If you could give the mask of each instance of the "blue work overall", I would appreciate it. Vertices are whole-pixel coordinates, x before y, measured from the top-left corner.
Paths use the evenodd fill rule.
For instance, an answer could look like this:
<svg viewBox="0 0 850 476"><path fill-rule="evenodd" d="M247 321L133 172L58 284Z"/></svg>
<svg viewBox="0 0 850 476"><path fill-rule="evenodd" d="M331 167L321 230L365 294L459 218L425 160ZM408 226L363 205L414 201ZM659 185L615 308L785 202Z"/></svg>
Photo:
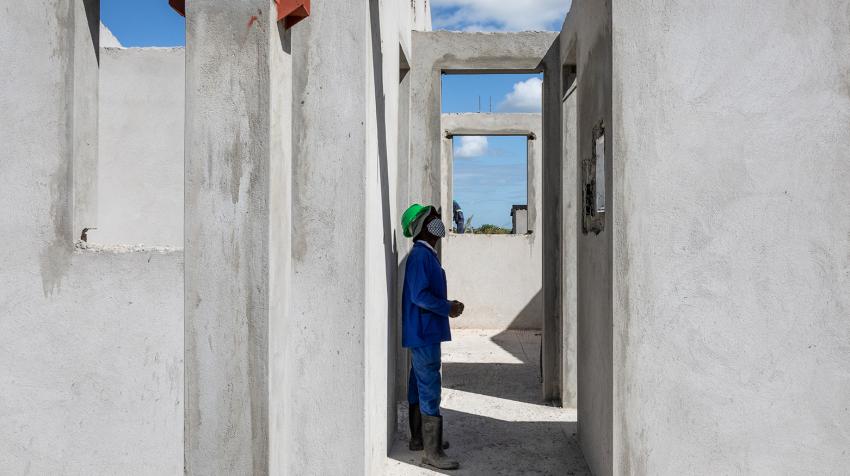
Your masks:
<svg viewBox="0 0 850 476"><path fill-rule="evenodd" d="M419 403L421 412L426 415L439 416L439 411L441 388L441 342L450 341L449 313L451 305L447 298L447 289L446 276L434 250L425 242L417 241L407 259L402 298L402 346L411 350L412 360L408 391L408 403L413 404Z"/></svg>

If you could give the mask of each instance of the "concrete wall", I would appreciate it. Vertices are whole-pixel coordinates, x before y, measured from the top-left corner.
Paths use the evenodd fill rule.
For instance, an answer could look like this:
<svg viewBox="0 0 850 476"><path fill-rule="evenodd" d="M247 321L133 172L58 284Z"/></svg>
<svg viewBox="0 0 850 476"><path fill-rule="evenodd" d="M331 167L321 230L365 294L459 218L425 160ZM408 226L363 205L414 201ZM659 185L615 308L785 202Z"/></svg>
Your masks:
<svg viewBox="0 0 850 476"><path fill-rule="evenodd" d="M408 2L314 2L311 16L283 35L267 19L272 2L192 2L187 13L187 104L190 117L206 117L187 130L187 367L187 457L189 474L205 474L223 471L296 474L376 474L383 470L394 416L395 357L397 245L398 200L405 172L399 170L401 95L401 52L410 50L411 20L423 29L428 15L411 13ZM274 105L291 97L291 109ZM225 429L234 435L229 440L219 438ZM425 9L426 1L412 4Z"/></svg>
<svg viewBox="0 0 850 476"><path fill-rule="evenodd" d="M577 355L578 335L577 288L577 252L578 234L581 227L580 218L581 202L577 192L580 188L578 182L578 164L581 162L577 152L577 103L576 84L563 85L564 92L562 100L563 135L561 169L561 182L563 190L560 197L561 213L561 278L560 283L562 335L562 401L564 406L577 407L578 363ZM561 62L573 64L574 58L567 56L571 45L562 39L560 47L563 52Z"/></svg>
<svg viewBox="0 0 850 476"><path fill-rule="evenodd" d="M183 192L185 64L184 48L101 48L100 53L99 159L98 164L97 211L97 230L90 232L90 242L113 244L120 243L183 247Z"/></svg>
<svg viewBox="0 0 850 476"><path fill-rule="evenodd" d="M287 37L275 20L272 0L248 0L231 2L195 1L187 4L186 85L186 146L185 172L186 182L185 350L186 360L186 474L254 474L285 473L290 449L297 446L287 441L286 391L287 313L290 262L289 231L291 146L290 139L291 62Z"/></svg>
<svg viewBox="0 0 850 476"><path fill-rule="evenodd" d="M614 404L614 471L619 474L839 474L850 468L850 346L850 213L850 159L850 10L846 1L830 0L814 4L783 0L764 5L706 1L614 2L613 11L613 228Z"/></svg>
<svg viewBox="0 0 850 476"><path fill-rule="evenodd" d="M503 329L542 329L543 322L542 295L542 233L537 216L543 205L542 186L542 149L541 144L542 122L540 114L443 114L440 127L447 143L441 156L442 210L451 210L453 162L451 139L452 135L528 135L528 195L531 235L521 236L456 235L451 233L441 244L442 260L452 296L464 302L467 307L462 318L451 321L454 328ZM451 213L443 213L447 228L451 227Z"/></svg>
<svg viewBox="0 0 850 476"><path fill-rule="evenodd" d="M74 37L91 29L77 2L65 0L36 0L9 7L0 19L0 105L0 142L4 144L0 161L0 202L5 210L0 229L7 242L0 252L4 272L0 273L0 413L0 468L11 474L182 474L183 382L182 359L182 267L180 254L165 250L75 250L74 195L76 151L74 130L91 138L94 121L76 119L85 116L75 108L91 104L91 98L75 101L77 95L97 92L96 75L75 75L76 59L84 56L74 45L85 44ZM95 48L91 37L87 48Z"/></svg>
<svg viewBox="0 0 850 476"><path fill-rule="evenodd" d="M450 234L442 243L442 262L447 275L450 297L460 300L467 306L463 316L452 320L452 328L481 329L542 329L542 286L540 268L542 248L536 235L494 235Z"/></svg>
<svg viewBox="0 0 850 476"><path fill-rule="evenodd" d="M582 233L581 217L578 213L566 219L574 219L577 238L576 252L577 322L577 393L579 436L583 453L594 474L611 474L614 439L613 432L613 409L612 286L612 237L616 230L612 226L610 213L606 216L605 229L599 235ZM576 176L581 177L582 160L591 157L593 144L592 129L600 120L611 125L611 48L610 1L575 1L561 33L562 62L568 60L576 62L578 75L575 96L575 113L564 127L575 127L575 160L566 160L565 165L573 164ZM583 209L581 187L565 183L565 195L572 193L580 213ZM607 135L605 162L609 179L612 159L611 134ZM605 188L608 194L607 203L611 203L611 186Z"/></svg>
<svg viewBox="0 0 850 476"><path fill-rule="evenodd" d="M398 345L400 338L400 321L398 292L399 264L403 264L409 242L400 231L400 216L407 206L407 177L410 160L409 145L409 63L411 55L411 30L430 28L430 9L427 1L405 2L383 2L371 0L369 4L366 92L367 106L366 113L365 266L365 426L362 433L365 443L365 474L381 474L385 469L385 462L396 426L397 378L406 383L407 362Z"/></svg>

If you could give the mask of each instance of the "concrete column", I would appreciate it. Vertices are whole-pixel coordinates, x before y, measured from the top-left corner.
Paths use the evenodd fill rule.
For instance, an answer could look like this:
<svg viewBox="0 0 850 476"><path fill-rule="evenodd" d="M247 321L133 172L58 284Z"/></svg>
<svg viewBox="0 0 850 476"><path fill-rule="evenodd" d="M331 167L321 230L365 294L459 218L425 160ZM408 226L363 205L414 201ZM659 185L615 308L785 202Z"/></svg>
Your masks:
<svg viewBox="0 0 850 476"><path fill-rule="evenodd" d="M563 153L561 166L562 194L561 199L562 213L561 240L562 266L561 270L562 348L562 380L561 399L564 406L575 408L577 404L577 309L576 290L577 246L580 215L578 209L578 199L580 195L578 181L577 129L576 104L576 95L573 91L562 104L563 137Z"/></svg>
<svg viewBox="0 0 850 476"><path fill-rule="evenodd" d="M441 185L441 198L440 205L442 208L442 217L447 230L451 230L453 225L453 140L451 136L447 137L444 131L441 141Z"/></svg>
<svg viewBox="0 0 850 476"><path fill-rule="evenodd" d="M186 367L185 474L265 474L281 472L282 448L288 446L280 439L283 417L281 390L285 371L280 363L285 353L283 338L289 274L290 141L291 67L287 37L275 21L275 6L273 0L187 1L185 221L185 363Z"/></svg>
<svg viewBox="0 0 850 476"><path fill-rule="evenodd" d="M542 62L544 74L543 95L543 199L542 218L536 226L542 228L543 244L543 287L544 303L543 364L544 398L556 400L561 399L562 377L561 367L562 361L561 276L562 259L560 234L561 226L561 178L562 142L560 40L556 38Z"/></svg>
<svg viewBox="0 0 850 476"><path fill-rule="evenodd" d="M367 141L377 137L374 114L375 86L366 77L372 77L369 29L371 8L367 0L314 2L311 16L293 29L293 71L292 292L286 324L288 345L284 353L285 377L282 399L285 404L283 435L286 474L361 474L365 472L367 436L365 429L365 362L366 276L367 161L376 161L375 154L367 154Z"/></svg>

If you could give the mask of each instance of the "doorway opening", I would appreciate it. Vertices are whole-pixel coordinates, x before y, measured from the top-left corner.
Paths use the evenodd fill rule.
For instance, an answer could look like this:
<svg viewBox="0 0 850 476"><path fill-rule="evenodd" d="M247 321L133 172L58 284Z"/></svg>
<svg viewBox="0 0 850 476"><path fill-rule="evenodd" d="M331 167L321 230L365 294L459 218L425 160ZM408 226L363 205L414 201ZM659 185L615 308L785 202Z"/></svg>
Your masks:
<svg viewBox="0 0 850 476"><path fill-rule="evenodd" d="M462 466L473 474L496 474L521 462L526 473L559 474L572 468L585 469L575 436L577 429L575 408L561 408L560 401L546 397L543 367L545 360L554 358L544 353L543 226L543 132L542 103L544 76L540 71L519 71L514 75L483 71L444 71L438 82L441 87L439 196L443 219L450 233L441 241L440 258L448 280L449 299L458 299L467 306L464 315L451 321L453 340L442 345L442 409L446 423L446 438L464 450ZM405 474L404 466L418 464L418 455L407 450L406 400L400 399L398 438L390 459L397 474ZM454 214L458 207L463 213L462 221ZM491 449L502 448L497 455Z"/></svg>

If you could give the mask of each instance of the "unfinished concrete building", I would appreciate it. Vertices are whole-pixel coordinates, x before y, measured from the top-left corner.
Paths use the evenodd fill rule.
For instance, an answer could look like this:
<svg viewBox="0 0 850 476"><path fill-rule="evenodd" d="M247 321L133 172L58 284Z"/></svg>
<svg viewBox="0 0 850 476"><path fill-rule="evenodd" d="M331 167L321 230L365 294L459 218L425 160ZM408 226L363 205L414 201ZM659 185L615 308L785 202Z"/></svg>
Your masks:
<svg viewBox="0 0 850 476"><path fill-rule="evenodd" d="M186 16L186 49L123 49L100 34L98 0L7 1L0 20L0 198L5 245L0 255L0 465L8 474L421 474L405 453L397 415L409 363L399 341L399 268L411 244L400 234L399 215L410 202L452 204L450 138L471 133L528 137L528 234L497 237L450 236L443 245L451 285L468 295L471 314L457 325L487 336L485 344L539 372L494 382L532 395L514 398L469 384L484 368L460 362L443 370L457 394L482 394L454 408L446 428L464 474L842 474L850 465L850 93L850 9L845 1L745 3L698 1L575 0L560 32L476 33L432 31L428 0L173 1ZM543 106L541 115L442 115L441 74L542 72ZM502 286L486 279L495 262L514 273ZM518 400L525 412L505 418L501 398ZM516 346L536 345L540 355L504 342L509 332L520 332Z"/></svg>

